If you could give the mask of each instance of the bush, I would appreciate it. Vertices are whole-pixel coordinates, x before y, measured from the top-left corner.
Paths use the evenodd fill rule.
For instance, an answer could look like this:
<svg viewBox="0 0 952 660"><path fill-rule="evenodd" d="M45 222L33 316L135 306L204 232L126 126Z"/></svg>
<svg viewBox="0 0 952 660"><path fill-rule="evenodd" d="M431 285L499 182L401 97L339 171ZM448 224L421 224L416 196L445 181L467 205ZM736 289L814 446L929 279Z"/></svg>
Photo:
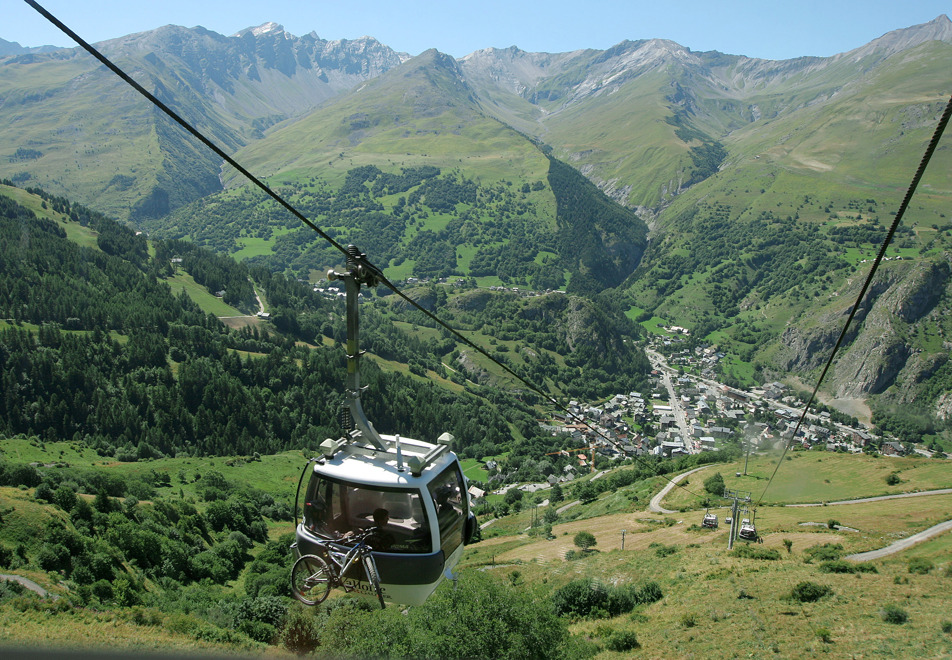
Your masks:
<svg viewBox="0 0 952 660"><path fill-rule="evenodd" d="M880 611L880 615L884 622L901 625L907 622L908 618L908 614L904 609L892 604L888 604Z"/></svg>
<svg viewBox="0 0 952 660"><path fill-rule="evenodd" d="M942 632L947 634L952 633L952 621L946 621L941 622L941 628Z"/></svg>
<svg viewBox="0 0 952 660"><path fill-rule="evenodd" d="M597 541L592 533L585 531L580 531L574 536L573 543L583 551L583 552L588 550L596 545Z"/></svg>
<svg viewBox="0 0 952 660"><path fill-rule="evenodd" d="M915 574L926 575L935 567L934 563L930 560L922 557L913 557L908 562L908 573Z"/></svg>
<svg viewBox="0 0 952 660"><path fill-rule="evenodd" d="M552 598L556 613L561 616L584 617L588 616L597 610L607 610L608 604L608 591L602 583L589 578L583 578L572 581L555 591Z"/></svg>
<svg viewBox="0 0 952 660"><path fill-rule="evenodd" d="M832 594L832 590L827 585L822 585L807 581L802 581L793 587L791 594L791 598L796 601L801 603L810 602L814 602L828 595Z"/></svg>
<svg viewBox="0 0 952 660"><path fill-rule="evenodd" d="M575 617L617 616L630 611L639 605L649 604L661 599L663 595L661 588L656 582L650 581L637 585L625 584L612 587L590 578L581 578L568 583L554 592L552 598L555 612L560 615Z"/></svg>
<svg viewBox="0 0 952 660"><path fill-rule="evenodd" d="M738 547L731 552L732 556L749 559L776 560L780 560L780 554L778 550L770 548L762 548L758 546L744 544Z"/></svg>
<svg viewBox="0 0 952 660"><path fill-rule="evenodd" d="M660 585L654 581L648 581L638 587L637 598L639 604L649 604L657 601L664 597Z"/></svg>
<svg viewBox="0 0 952 660"><path fill-rule="evenodd" d="M898 485L901 481L900 477L898 472L893 472L885 477L885 482L890 486L894 485Z"/></svg>
<svg viewBox="0 0 952 660"><path fill-rule="evenodd" d="M277 629L273 626L262 621L245 620L238 626L238 630L257 642L269 644L274 640L277 634Z"/></svg>
<svg viewBox="0 0 952 660"><path fill-rule="evenodd" d="M605 645L608 650L619 652L631 651L640 647L635 631L629 630L614 630L609 634L605 640Z"/></svg>
<svg viewBox="0 0 952 660"><path fill-rule="evenodd" d="M312 609L299 606L290 607L283 627L280 631L278 637L282 646L292 652L299 655L305 655L314 651L318 647L321 629Z"/></svg>
<svg viewBox="0 0 952 660"><path fill-rule="evenodd" d="M716 496L721 497L724 495L725 487L723 476L719 472L704 481L704 489L709 493Z"/></svg>
<svg viewBox="0 0 952 660"><path fill-rule="evenodd" d="M827 644L832 643L831 631L825 627L819 627L815 632L816 635L822 642Z"/></svg>
<svg viewBox="0 0 952 660"><path fill-rule="evenodd" d="M842 544L833 544L827 543L820 545L812 546L804 551L804 554L807 555L806 563L810 563L813 561L831 561L840 559L844 550Z"/></svg>
<svg viewBox="0 0 952 660"><path fill-rule="evenodd" d="M397 608L372 612L368 618L368 625L379 629L378 622L389 624L396 632L405 621L409 628L409 643L405 648L392 644L393 635L383 634L390 653L413 658L482 657L502 660L565 657L559 652L569 635L566 626L534 589L526 586L515 588L479 572L462 572L456 584L446 582L421 606L412 608L406 616ZM358 657L379 657L365 652Z"/></svg>
<svg viewBox="0 0 952 660"><path fill-rule="evenodd" d="M676 553L678 550L678 546L675 545L671 546L655 542L650 544L648 548L654 548L657 556L662 558Z"/></svg>
<svg viewBox="0 0 952 660"><path fill-rule="evenodd" d="M841 560L823 562L819 567L819 571L825 573L879 573L875 565L859 563L858 564Z"/></svg>

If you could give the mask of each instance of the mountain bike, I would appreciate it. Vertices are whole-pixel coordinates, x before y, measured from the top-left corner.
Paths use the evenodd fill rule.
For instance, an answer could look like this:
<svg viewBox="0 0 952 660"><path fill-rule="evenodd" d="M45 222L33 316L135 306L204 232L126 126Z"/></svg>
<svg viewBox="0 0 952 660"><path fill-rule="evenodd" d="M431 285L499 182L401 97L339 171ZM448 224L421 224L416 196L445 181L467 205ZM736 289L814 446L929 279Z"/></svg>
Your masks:
<svg viewBox="0 0 952 660"><path fill-rule="evenodd" d="M348 570L361 563L372 592L379 601L382 609L386 606L380 585L379 574L370 546L367 541L377 530L376 526L354 533L347 541L317 541L320 548L319 554L306 554L299 557L293 565L291 577L293 596L306 605L315 605L324 601L333 587L342 587L345 592L362 591L359 576L347 575Z"/></svg>

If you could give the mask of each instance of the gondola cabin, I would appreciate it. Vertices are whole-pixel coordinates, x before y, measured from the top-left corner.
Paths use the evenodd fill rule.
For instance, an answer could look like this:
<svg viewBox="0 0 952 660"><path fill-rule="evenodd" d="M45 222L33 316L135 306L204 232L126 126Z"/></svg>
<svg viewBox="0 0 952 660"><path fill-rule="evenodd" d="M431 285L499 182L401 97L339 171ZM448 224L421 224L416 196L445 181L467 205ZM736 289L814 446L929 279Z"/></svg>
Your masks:
<svg viewBox="0 0 952 660"><path fill-rule="evenodd" d="M345 434L338 440L327 439L321 444L321 457L309 461L299 482L295 511L303 500L303 514L297 519L295 555L320 554L320 541L343 540L347 533L374 526L379 529L368 542L372 546L384 600L409 605L423 604L444 577L449 577L476 528L476 518L471 512L467 483L456 455L449 449L454 437L444 432L436 444L378 433L366 417L360 401L358 295L361 286L375 286L381 277L355 246L348 246L347 269L342 272L328 271L328 279L345 282L347 330L347 375L343 411ZM349 586L370 593L370 584L356 575Z"/></svg>
<svg viewBox="0 0 952 660"><path fill-rule="evenodd" d="M744 540L752 541L756 541L758 537L755 525L745 518L742 522L738 533L738 537Z"/></svg>
<svg viewBox="0 0 952 660"><path fill-rule="evenodd" d="M718 519L716 514L706 513L703 518L702 523L702 527L706 528L717 529L718 527Z"/></svg>
<svg viewBox="0 0 952 660"><path fill-rule="evenodd" d="M437 445L395 436L379 435L386 448L382 450L328 440L322 446L324 456L308 463L300 485L308 478L304 492L299 485L299 500L303 500L303 512L296 529L296 552L300 554L318 553L318 540L340 540L347 532L374 526L382 528L371 543L385 600L408 605L422 604L458 562L475 529L475 517L471 514L467 484L455 454L447 447L453 436L444 433Z"/></svg>

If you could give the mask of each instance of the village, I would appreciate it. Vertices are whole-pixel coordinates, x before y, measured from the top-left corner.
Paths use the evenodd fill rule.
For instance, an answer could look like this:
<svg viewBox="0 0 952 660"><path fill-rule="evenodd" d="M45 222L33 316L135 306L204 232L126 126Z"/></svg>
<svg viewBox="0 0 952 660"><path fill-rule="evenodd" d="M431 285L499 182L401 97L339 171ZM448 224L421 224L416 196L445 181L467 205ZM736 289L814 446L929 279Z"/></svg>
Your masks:
<svg viewBox="0 0 952 660"><path fill-rule="evenodd" d="M725 356L712 347L697 347L692 350L671 350L685 332L682 328L668 328L672 335L652 338L646 349L652 368L651 377L652 391L620 393L603 402L588 404L570 400L567 412L554 414L552 420L540 425L550 434L569 437L571 448L552 453L573 458L558 474L547 475L546 483L508 484L504 474L496 474L496 494L515 488L531 493L591 473L597 457L618 462L644 455L671 457L721 450L731 445L753 453L783 448L786 442L801 449L859 453L876 450L885 456L902 456L914 452L930 458L933 453L921 447L880 438L861 425L853 426L834 421L829 412L809 413L797 429L803 405L788 386L778 382L770 382L749 391L727 386L715 380L717 363ZM494 460L485 465L492 473L499 469ZM478 490L473 497L482 497L484 491Z"/></svg>

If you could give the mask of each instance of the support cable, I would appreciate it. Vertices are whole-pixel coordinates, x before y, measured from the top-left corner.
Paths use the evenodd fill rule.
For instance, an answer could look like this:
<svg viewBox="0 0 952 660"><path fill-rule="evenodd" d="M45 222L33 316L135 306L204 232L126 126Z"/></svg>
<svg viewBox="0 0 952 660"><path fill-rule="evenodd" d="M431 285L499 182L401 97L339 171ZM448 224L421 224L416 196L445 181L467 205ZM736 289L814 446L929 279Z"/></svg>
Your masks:
<svg viewBox="0 0 952 660"><path fill-rule="evenodd" d="M906 210L944 131L952 113L952 98L951 96L939 120L936 128L896 214L895 218L883 242L876 258L859 293L836 343L817 381L810 398L804 408L789 441L785 445L781 456L757 504L762 502L765 495L778 471L789 448L795 439L826 375L845 337L849 327L860 306L867 291Z"/></svg>
<svg viewBox="0 0 952 660"><path fill-rule="evenodd" d="M414 300L384 276L382 270L370 262L364 254L355 255L310 220L276 192L232 158L196 128L152 94L120 68L34 0L23 0L110 70L236 170L349 259L371 272L377 280L418 311L525 385L544 400L576 421L586 425L603 440L619 449L616 442L588 424L587 420L572 412L555 398L499 360ZM636 456L632 458L676 486L697 497L701 496L667 476L658 474L656 467Z"/></svg>

